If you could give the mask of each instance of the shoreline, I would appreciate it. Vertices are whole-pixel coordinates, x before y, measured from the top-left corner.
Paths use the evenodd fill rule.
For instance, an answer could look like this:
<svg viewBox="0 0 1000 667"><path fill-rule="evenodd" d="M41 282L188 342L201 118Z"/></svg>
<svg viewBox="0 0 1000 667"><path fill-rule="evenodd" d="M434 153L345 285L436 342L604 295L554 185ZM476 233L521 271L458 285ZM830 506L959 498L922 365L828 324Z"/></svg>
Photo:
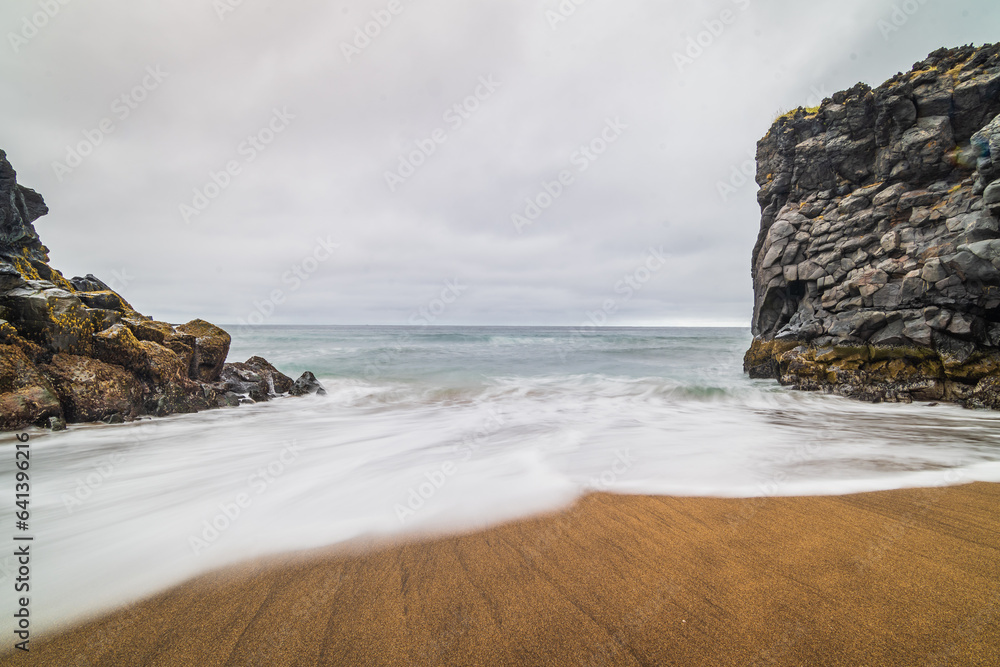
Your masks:
<svg viewBox="0 0 1000 667"><path fill-rule="evenodd" d="M209 574L58 634L34 638L30 659L37 665L156 665L493 664L669 665L760 664L888 665L991 664L1000 643L1000 484L980 483L835 496L735 499L589 494L567 509L473 532L425 539L363 541L242 564ZM4 648L0 665L20 664L24 659Z"/></svg>

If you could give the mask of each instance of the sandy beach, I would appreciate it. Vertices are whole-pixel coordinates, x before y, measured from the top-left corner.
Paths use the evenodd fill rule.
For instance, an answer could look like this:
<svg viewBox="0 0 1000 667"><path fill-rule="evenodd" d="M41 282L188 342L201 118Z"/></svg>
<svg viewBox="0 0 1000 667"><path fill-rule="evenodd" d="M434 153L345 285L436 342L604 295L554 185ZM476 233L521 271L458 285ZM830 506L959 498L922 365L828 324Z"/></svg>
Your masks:
<svg viewBox="0 0 1000 667"><path fill-rule="evenodd" d="M1000 485L976 483L963 486L809 498L716 499L592 494L563 511L465 534L389 544L355 543L348 549L292 555L213 573L59 635L32 642L31 656L3 654L3 665L406 665L997 665L1000 652Z"/></svg>

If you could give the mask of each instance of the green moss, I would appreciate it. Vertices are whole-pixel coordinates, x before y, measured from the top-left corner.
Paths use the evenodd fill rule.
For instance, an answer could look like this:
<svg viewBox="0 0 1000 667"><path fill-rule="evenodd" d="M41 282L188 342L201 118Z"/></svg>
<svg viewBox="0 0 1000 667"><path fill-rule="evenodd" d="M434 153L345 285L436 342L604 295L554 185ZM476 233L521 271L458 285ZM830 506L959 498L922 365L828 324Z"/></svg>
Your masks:
<svg viewBox="0 0 1000 667"><path fill-rule="evenodd" d="M801 106L797 108L789 111L784 111L779 110L774 120L774 125L784 120L790 120L799 116L800 112L803 119L815 117L818 113L821 107L819 106L806 108Z"/></svg>
<svg viewBox="0 0 1000 667"><path fill-rule="evenodd" d="M871 361L904 359L925 360L937 360L937 353L933 350L928 348L914 347L877 347L871 347Z"/></svg>
<svg viewBox="0 0 1000 667"><path fill-rule="evenodd" d="M59 336L67 346L70 353L78 354L89 352L91 338L94 333L94 327L91 318L85 314L81 314L75 309L59 313L54 311L51 303L48 303L48 310L50 323L47 328L50 336Z"/></svg>

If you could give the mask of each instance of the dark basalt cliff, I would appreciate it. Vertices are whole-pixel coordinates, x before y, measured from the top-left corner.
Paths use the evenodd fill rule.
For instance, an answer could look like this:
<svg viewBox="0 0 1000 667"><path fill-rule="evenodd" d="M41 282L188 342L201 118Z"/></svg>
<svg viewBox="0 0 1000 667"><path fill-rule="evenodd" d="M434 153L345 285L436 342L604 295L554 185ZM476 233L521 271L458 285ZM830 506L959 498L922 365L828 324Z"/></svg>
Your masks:
<svg viewBox="0 0 1000 667"><path fill-rule="evenodd" d="M30 424L60 428L67 422L103 421L122 422L144 415L161 416L264 400L286 393L296 395L324 391L310 372L294 382L258 356L243 363L226 363L231 338L224 330L199 319L177 327L142 315L118 294L92 275L69 280L48 265L47 249L41 242L32 224L48 210L41 195L16 183L16 175L4 152L0 150L0 429L19 428Z"/></svg>
<svg viewBox="0 0 1000 667"><path fill-rule="evenodd" d="M757 147L758 201L762 209L761 231L751 259L755 298L752 328L755 339L745 358L744 369L754 377L774 378L800 389L822 390L874 401L950 400L976 407L1000 408L1000 80L1000 45L940 50L873 90L864 83L834 95L815 109L799 109L778 119Z"/></svg>

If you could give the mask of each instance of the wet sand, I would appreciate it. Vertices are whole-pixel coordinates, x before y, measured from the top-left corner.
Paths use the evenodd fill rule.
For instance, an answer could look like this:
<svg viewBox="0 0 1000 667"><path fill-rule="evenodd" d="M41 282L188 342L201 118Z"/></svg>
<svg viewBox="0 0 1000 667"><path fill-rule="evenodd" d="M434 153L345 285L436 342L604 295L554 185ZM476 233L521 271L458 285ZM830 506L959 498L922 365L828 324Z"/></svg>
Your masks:
<svg viewBox="0 0 1000 667"><path fill-rule="evenodd" d="M564 511L466 534L393 544L355 543L350 550L314 552L243 565L205 576L57 636L32 641L31 657L4 653L1 665L154 665L159 666L390 665L1000 665L1000 485L979 484L814 498L723 499L590 495Z"/></svg>

